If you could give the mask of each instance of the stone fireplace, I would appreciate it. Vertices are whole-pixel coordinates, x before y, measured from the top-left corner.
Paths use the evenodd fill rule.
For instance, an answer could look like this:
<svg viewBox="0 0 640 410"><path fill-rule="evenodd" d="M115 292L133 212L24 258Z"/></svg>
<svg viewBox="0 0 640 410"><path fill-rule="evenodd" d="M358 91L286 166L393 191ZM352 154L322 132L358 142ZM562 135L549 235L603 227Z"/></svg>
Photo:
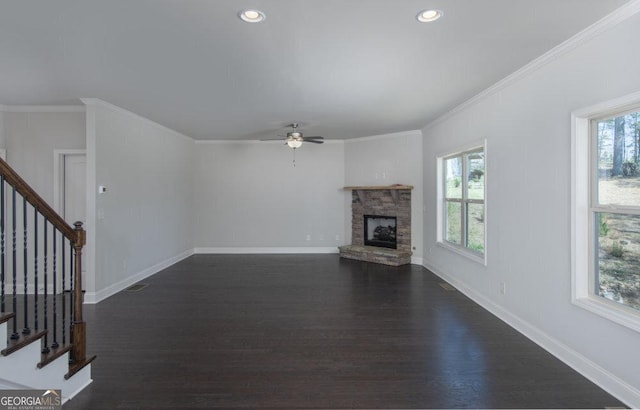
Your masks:
<svg viewBox="0 0 640 410"><path fill-rule="evenodd" d="M412 186L404 185L393 185L389 186L376 186L344 187L352 192L352 244L339 247L341 257L395 266L411 263L411 194Z"/></svg>

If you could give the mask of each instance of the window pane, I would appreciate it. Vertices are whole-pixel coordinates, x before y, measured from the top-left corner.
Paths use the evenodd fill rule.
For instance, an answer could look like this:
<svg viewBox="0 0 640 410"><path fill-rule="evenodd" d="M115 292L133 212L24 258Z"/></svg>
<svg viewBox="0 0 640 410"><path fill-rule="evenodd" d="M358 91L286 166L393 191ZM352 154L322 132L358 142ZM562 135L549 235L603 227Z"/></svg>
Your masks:
<svg viewBox="0 0 640 410"><path fill-rule="evenodd" d="M597 199L599 204L612 204L634 206L640 206L640 111L608 119L596 121L597 155L597 168L596 173L598 194Z"/></svg>
<svg viewBox="0 0 640 410"><path fill-rule="evenodd" d="M454 198L458 199L462 198L462 157L453 157L445 160L445 198Z"/></svg>
<svg viewBox="0 0 640 410"><path fill-rule="evenodd" d="M445 239L450 242L457 244L461 244L462 242L461 230L462 212L462 204L458 202L446 202L446 230L445 228L446 235Z"/></svg>
<svg viewBox="0 0 640 410"><path fill-rule="evenodd" d="M638 269L638 264L640 260L640 216L636 215L605 213L595 213L598 235L596 256L597 260L596 285L596 294L613 301L640 310L640 273Z"/></svg>
<svg viewBox="0 0 640 410"><path fill-rule="evenodd" d="M467 166L468 178L467 182L468 186L468 199L484 199L484 152L475 152L467 155Z"/></svg>
<svg viewBox="0 0 640 410"><path fill-rule="evenodd" d="M484 204L478 204L470 203L467 207L467 222L468 228L467 247L481 253L484 253Z"/></svg>

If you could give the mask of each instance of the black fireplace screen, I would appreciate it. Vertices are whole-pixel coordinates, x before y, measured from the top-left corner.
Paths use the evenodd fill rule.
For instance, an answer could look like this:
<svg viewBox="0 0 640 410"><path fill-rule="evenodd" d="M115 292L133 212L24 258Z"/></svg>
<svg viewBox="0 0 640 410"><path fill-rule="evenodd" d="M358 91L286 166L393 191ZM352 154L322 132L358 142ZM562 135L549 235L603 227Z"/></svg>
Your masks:
<svg viewBox="0 0 640 410"><path fill-rule="evenodd" d="M366 245L397 249L396 234L396 224L397 218L391 216L369 215L364 215L364 244Z"/></svg>

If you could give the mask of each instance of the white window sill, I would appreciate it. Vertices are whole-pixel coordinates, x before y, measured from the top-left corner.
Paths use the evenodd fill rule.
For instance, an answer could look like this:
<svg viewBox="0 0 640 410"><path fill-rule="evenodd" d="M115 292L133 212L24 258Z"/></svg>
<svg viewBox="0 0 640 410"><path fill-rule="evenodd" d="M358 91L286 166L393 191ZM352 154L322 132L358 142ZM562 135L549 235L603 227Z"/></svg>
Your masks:
<svg viewBox="0 0 640 410"><path fill-rule="evenodd" d="M468 250L464 248L447 243L448 242L438 241L437 243L439 246L458 254L484 266L487 266L486 257L486 252L482 254Z"/></svg>
<svg viewBox="0 0 640 410"><path fill-rule="evenodd" d="M640 333L640 312L634 309L617 303L598 296L586 296L588 297L573 298L572 303L576 305L600 316L636 331Z"/></svg>

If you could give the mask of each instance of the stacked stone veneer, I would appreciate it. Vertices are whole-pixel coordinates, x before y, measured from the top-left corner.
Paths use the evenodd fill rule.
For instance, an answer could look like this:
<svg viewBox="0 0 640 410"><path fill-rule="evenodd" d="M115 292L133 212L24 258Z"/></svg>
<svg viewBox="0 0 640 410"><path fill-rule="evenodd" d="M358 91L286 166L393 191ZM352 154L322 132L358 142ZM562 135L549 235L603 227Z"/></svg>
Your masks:
<svg viewBox="0 0 640 410"><path fill-rule="evenodd" d="M352 191L352 244L339 247L341 257L395 266L411 263L411 189L360 189ZM391 249L364 245L364 215L396 216L396 233L397 249Z"/></svg>

